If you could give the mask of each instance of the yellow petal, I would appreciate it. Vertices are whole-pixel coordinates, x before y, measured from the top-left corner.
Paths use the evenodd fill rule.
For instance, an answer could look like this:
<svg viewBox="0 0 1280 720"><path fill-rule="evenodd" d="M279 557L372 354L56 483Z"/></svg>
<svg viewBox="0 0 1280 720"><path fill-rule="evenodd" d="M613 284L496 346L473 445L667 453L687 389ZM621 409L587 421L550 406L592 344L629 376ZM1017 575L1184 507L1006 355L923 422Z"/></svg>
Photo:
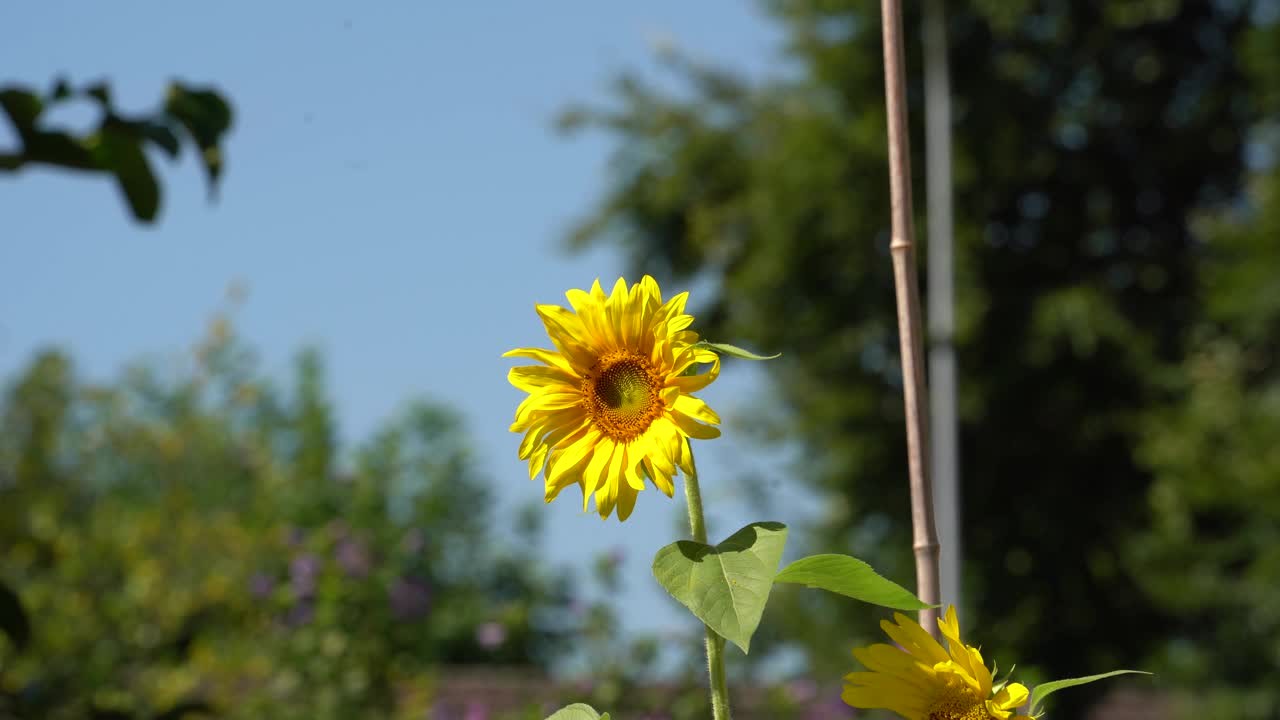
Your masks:
<svg viewBox="0 0 1280 720"><path fill-rule="evenodd" d="M587 512L589 498L604 481L603 477L607 470L612 455L615 451L616 444L612 439L605 437L601 440L591 458L586 469L583 474L583 511Z"/></svg>
<svg viewBox="0 0 1280 720"><path fill-rule="evenodd" d="M665 384L677 388L684 393L698 392L717 379L720 371L720 359L717 355L711 366L708 370L695 375L681 376L671 376Z"/></svg>
<svg viewBox="0 0 1280 720"><path fill-rule="evenodd" d="M936 675L931 666L923 665L912 655L900 648L882 643L877 643L864 648L854 648L853 653L855 658L870 670L901 676L913 675L922 678L921 682L929 684Z"/></svg>
<svg viewBox="0 0 1280 720"><path fill-rule="evenodd" d="M619 489L617 510L618 514L618 518L620 522L624 521L631 515L635 505L638 494L637 490L627 484L623 484Z"/></svg>
<svg viewBox="0 0 1280 720"><path fill-rule="evenodd" d="M624 469L624 478L626 485L637 491L643 490L645 486L644 481L639 469L643 456L639 456L635 453L629 453L629 460L627 465Z"/></svg>
<svg viewBox="0 0 1280 720"><path fill-rule="evenodd" d="M689 476L696 476L696 472L691 447L687 438L680 435L677 441L678 455L675 463Z"/></svg>
<svg viewBox="0 0 1280 720"><path fill-rule="evenodd" d="M548 486L555 485L563 488L565 483L560 482L567 474L576 472L579 477L582 468L589 460L592 453L601 435L593 427L587 426L577 434L564 439L562 451L552 457L547 467L546 480Z"/></svg>
<svg viewBox="0 0 1280 720"><path fill-rule="evenodd" d="M537 348L518 348L505 352L502 357L506 358L511 357L525 357L539 361L551 366L557 367L568 372L573 372L567 360L561 355L554 351Z"/></svg>
<svg viewBox="0 0 1280 720"><path fill-rule="evenodd" d="M674 467L668 472L658 465L657 458L661 455L654 453L645 458L645 466L650 478L655 486L668 497L673 497L674 485L672 478L674 471Z"/></svg>
<svg viewBox="0 0 1280 720"><path fill-rule="evenodd" d="M673 412L668 415L679 429L681 433L689 437L706 440L718 438L721 434L720 428L701 424L697 422L692 418L680 412ZM688 396L681 396L682 399Z"/></svg>
<svg viewBox="0 0 1280 720"><path fill-rule="evenodd" d="M522 366L511 368L508 373L508 380L514 386L522 390L532 393L551 386L563 386L567 388L578 388L581 383L581 378L562 368L551 366Z"/></svg>
<svg viewBox="0 0 1280 720"><path fill-rule="evenodd" d="M674 404L674 413L682 414L703 422L713 424L719 424L722 419L703 401L691 395L679 395Z"/></svg>
<svg viewBox="0 0 1280 720"><path fill-rule="evenodd" d="M853 707L867 709L885 709L898 714L907 720L926 720L926 714L927 708L918 700L908 697L893 695L877 688L873 688L846 686L842 693L842 700L847 704Z"/></svg>
<svg viewBox="0 0 1280 720"><path fill-rule="evenodd" d="M989 701L1002 710L1014 710L1026 703L1029 696L1029 692L1027 687L1019 683L1009 683Z"/></svg>
<svg viewBox="0 0 1280 720"><path fill-rule="evenodd" d="M887 621L881 621L881 628L899 645L918 659L929 664L935 664L949 661L949 656L937 641L914 621L901 613L894 613L896 625Z"/></svg>
<svg viewBox="0 0 1280 720"><path fill-rule="evenodd" d="M529 462L529 474L532 481L542 470L551 447L544 444L536 447L532 453Z"/></svg>
<svg viewBox="0 0 1280 720"><path fill-rule="evenodd" d="M574 313L560 306L546 304L535 306L536 311L542 319L549 337L576 374L583 375L589 370L596 360L596 355L583 343L590 337L581 321Z"/></svg>
<svg viewBox="0 0 1280 720"><path fill-rule="evenodd" d="M529 427L538 416L558 410L563 410L579 407L582 402L581 393L574 391L560 391L553 388L529 396L518 406L515 421L511 427L512 432L519 432Z"/></svg>
<svg viewBox="0 0 1280 720"><path fill-rule="evenodd" d="M652 468L655 473L664 476L670 483L670 477L674 475L676 470L673 458L668 455L665 448L668 444L666 438L652 437L650 441L650 449L645 458L652 464ZM654 432L651 426L650 433Z"/></svg>
<svg viewBox="0 0 1280 720"><path fill-rule="evenodd" d="M685 308L688 298L688 292L683 292L674 296L666 303L662 307L657 314L662 321L666 321L672 318L684 314Z"/></svg>

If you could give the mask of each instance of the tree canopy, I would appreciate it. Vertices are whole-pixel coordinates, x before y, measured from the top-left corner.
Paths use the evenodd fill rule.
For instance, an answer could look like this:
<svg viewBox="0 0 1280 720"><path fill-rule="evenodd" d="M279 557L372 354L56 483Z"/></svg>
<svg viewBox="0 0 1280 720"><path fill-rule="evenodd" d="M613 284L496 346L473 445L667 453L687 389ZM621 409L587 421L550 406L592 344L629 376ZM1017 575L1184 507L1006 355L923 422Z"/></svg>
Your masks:
<svg viewBox="0 0 1280 720"><path fill-rule="evenodd" d="M1172 673L1205 705L1225 701L1238 718L1280 701L1264 676L1275 665L1279 571L1273 548L1280 496L1276 351L1280 336L1276 267L1276 129L1280 31L1265 2L1084 2L948 4L948 27L954 103L957 304L966 608L998 660L1064 677L1122 665ZM878 4L867 0L774 0L765 6L786 32L785 65L775 76L757 82L671 54L667 63L686 86L674 92L632 73L620 77L611 101L571 108L562 119L567 129L603 129L616 139L612 184L569 239L573 246L614 242L629 251L634 271L704 279L714 292L697 313L702 333L784 353L771 367L772 389L745 424L806 448L793 472L821 493L827 505L815 548L848 548L896 577L910 576L906 470L891 270ZM804 612L780 610L767 619L802 637L828 673L846 667L858 609L806 596ZM921 178L923 102L919 33L909 31L907 55L917 178Z"/></svg>

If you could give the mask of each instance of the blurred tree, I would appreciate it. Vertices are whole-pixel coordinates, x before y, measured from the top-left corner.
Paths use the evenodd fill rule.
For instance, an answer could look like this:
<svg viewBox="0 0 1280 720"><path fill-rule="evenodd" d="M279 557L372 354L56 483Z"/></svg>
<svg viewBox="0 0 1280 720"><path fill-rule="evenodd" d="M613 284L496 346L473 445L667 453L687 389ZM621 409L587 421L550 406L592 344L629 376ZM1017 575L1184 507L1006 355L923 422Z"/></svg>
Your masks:
<svg viewBox="0 0 1280 720"><path fill-rule="evenodd" d="M170 711L212 708L223 717L300 719L421 717L429 711L436 671L444 665L490 662L539 668L559 656L572 623L567 620L569 577L536 561L536 542L510 550L491 535L490 505L456 413L419 402L385 425L347 461L338 448L319 355L304 352L299 361L295 391L284 396L255 371L253 357L220 319L196 350L194 368L171 373L135 366L119 383L86 383L75 375L70 359L55 350L41 354L10 387L0 408L0 576L25 605L31 628L25 649L0 638L0 718L153 718Z"/></svg>
<svg viewBox="0 0 1280 720"><path fill-rule="evenodd" d="M1261 689L1276 652L1255 629L1272 627L1277 598L1280 576L1273 552L1245 565L1233 554L1258 550L1263 539L1240 540L1243 528L1274 530L1275 460L1264 439L1277 436L1274 397L1252 395L1262 367L1274 368L1278 329L1256 296L1245 296L1234 275L1252 273L1256 291L1275 280L1257 263L1278 237L1248 222L1213 233L1195 232L1197 213L1234 202L1242 192L1246 138L1275 114L1280 71L1274 2L1149 0L1101 3L982 1L948 8L955 103L958 332L967 621L996 658L1060 677L1120 666L1166 668L1165 655L1175 645L1201 672L1181 675L1200 684ZM562 118L566 129L603 128L618 137L613 187L571 236L572 246L618 241L630 251L636 271L705 279L713 292L698 316L703 334L785 353L770 369L776 394L745 421L763 439L793 439L807 449L796 473L828 501L812 549L845 549L871 559L891 576L910 579L906 470L891 272L878 6L870 0L771 0L765 5L787 32L787 72L759 84L667 54L689 92L661 91L632 73L620 77L613 107L573 107ZM787 593L765 619L813 650L818 673L833 678L851 666L847 647L867 628L864 608L812 594ZM1184 516L1216 511L1191 499L1224 481L1206 474L1232 457L1239 501L1201 528ZM1193 558L1218 601L1189 607L1179 600ZM1233 306L1254 334L1224 357L1208 337L1237 337L1221 306ZM923 120L918 37L908 47L912 122ZM1224 377L1240 404L1232 407L1202 370L1231 360ZM1234 436L1228 445L1188 440L1209 425ZM1068 716L1102 686L1063 697L1057 711ZM1227 549L1199 543L1204 534L1220 536ZM1276 198L1254 196L1274 217ZM1223 676L1239 664L1253 671Z"/></svg>

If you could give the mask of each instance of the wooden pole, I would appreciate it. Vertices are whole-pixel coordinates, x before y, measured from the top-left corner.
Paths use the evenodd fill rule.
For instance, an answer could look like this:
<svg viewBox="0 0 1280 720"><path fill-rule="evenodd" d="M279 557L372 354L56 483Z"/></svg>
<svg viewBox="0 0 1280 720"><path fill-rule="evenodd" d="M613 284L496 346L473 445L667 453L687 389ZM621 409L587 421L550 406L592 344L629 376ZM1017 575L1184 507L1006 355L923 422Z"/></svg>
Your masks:
<svg viewBox="0 0 1280 720"><path fill-rule="evenodd" d="M917 595L929 604L939 603L939 549L934 522L934 509L926 455L928 445L926 393L919 293L915 261L908 131L905 85L901 6L899 0L881 0L891 200L892 238L890 247L893 261L903 380L912 511L913 539L917 570ZM920 624L936 637L939 633L936 621L940 612L935 608L920 611Z"/></svg>

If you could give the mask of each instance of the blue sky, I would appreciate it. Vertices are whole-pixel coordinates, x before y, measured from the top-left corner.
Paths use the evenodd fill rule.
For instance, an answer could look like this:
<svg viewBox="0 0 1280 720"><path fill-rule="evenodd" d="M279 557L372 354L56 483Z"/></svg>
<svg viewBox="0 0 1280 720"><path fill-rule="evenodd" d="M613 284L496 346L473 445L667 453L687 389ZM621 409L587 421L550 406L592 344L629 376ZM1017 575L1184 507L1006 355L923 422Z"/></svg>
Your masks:
<svg viewBox="0 0 1280 720"><path fill-rule="evenodd" d="M565 141L550 129L556 112L571 101L604 100L612 75L626 67L652 71L656 40L671 40L694 56L758 75L776 64L780 38L754 5L745 2L657 0L643 3L565 2L554 4L473 2L299 3L92 3L46 0L0 8L0 24L8 28L0 53L1 82L19 81L43 88L58 74L78 83L108 77L124 108L149 109L170 78L218 85L233 99L237 114L219 201L207 203L200 170L189 157L175 166L160 163L165 193L160 221L153 228L135 225L110 181L41 170L0 177L0 205L8 235L0 238L0 376L8 378L40 347L53 343L70 350L84 376L105 380L139 357L172 364L200 337L233 281L247 285L250 295L234 316L237 329L260 352L266 372L284 374L298 348L313 344L324 351L344 439L358 440L414 396L436 397L461 409L505 512L542 494L515 456L518 438L506 431L521 394L505 382L508 347L547 346L533 303L563 301L563 290L621 274L620 257L608 248L570 257L560 248L566 230L605 190L610 139L596 134ZM598 551L623 550L628 629L691 628L649 577L649 558L673 538L684 505L649 489L626 525L584 514L570 493L547 509L547 546L553 559L582 566ZM732 438L703 445L698 458L711 508L712 535L722 537L753 519L798 521L805 512L798 503L779 504L768 518L756 517L730 483L736 473L777 471L778 460ZM760 374L737 363L703 395L729 419L759 395ZM0 147L12 143L7 127L0 127Z"/></svg>

